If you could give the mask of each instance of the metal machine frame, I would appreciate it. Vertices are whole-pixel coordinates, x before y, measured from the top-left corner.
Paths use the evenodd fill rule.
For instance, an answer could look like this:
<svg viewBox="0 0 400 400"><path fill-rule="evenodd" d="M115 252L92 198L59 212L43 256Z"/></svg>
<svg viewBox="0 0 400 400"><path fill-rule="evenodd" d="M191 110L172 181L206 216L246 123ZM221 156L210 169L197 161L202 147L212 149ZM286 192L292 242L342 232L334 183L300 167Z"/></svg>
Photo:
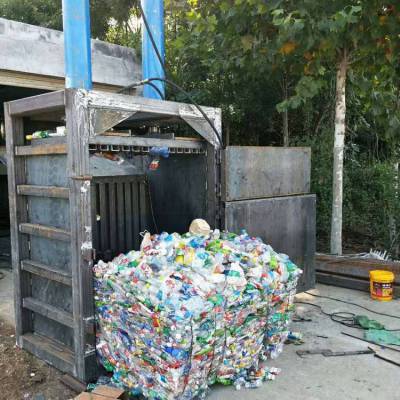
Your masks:
<svg viewBox="0 0 400 400"><path fill-rule="evenodd" d="M92 182L89 165L89 155L91 150L99 149L115 151L122 149L145 154L152 146L167 146L172 152L184 154L205 154L207 161L207 199L207 218L211 225L220 227L220 171L219 142L213 130L195 107L187 104L77 89L68 89L14 101L5 104L12 253L12 262L14 271L16 331L18 345L58 368L86 382L96 376L92 266L95 258L95 252L93 247ZM200 135L202 140L153 138L146 136L106 136L101 133L127 118L138 121L185 121ZM51 157L55 155L63 155L67 157L66 186L41 186L29 184L27 180L27 159L38 157ZM69 205L69 229L62 229L35 223L30 220L28 199L33 197L56 199L65 199ZM32 237L44 238L52 243L59 241L69 244L70 254L70 271L62 271L53 266L30 260ZM26 145L24 123L27 119L58 122L65 118L67 133L67 142L32 145ZM32 276L66 286L71 294L71 312L66 311L32 297ZM73 331L72 350L58 341L34 332L34 315L54 322L54 326L66 326ZM221 136L221 109L205 107L203 108ZM44 175L51 173L48 169L43 171Z"/></svg>

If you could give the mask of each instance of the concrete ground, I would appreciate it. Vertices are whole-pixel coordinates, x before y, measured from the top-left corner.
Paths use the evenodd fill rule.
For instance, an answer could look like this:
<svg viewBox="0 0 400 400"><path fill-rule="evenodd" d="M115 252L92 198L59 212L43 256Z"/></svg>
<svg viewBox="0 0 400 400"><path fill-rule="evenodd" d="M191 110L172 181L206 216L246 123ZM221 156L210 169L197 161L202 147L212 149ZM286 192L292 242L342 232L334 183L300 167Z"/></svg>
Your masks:
<svg viewBox="0 0 400 400"><path fill-rule="evenodd" d="M240 400L244 399L255 400L335 400L339 399L352 400L400 400L400 393L398 387L400 375L400 367L390 364L371 355L363 355L339 357L325 357L321 355L311 355L301 358L295 352L301 349L330 349L334 351L365 350L369 344L341 335L342 330L361 337L362 332L356 329L348 328L332 321L328 317L321 314L317 308L299 303L297 307L297 315L310 318L312 322L294 322L291 330L303 332L305 344L299 345L286 345L283 354L276 360L270 361L268 365L281 368L282 372L275 381L266 382L260 389L237 391L231 387L216 386L211 390L208 400ZM395 300L389 303L381 303L371 300L367 293L318 284L311 293L334 297L357 303L378 311L400 316L400 300ZM316 298L306 294L298 294L297 300L321 305L327 313L343 311L366 315L383 323L390 329L400 328L400 320L376 315L356 307L321 298ZM11 271L1 270L6 276L0 280L0 319L14 323L12 300L12 284ZM384 350L385 354L391 358L392 354L400 360L400 353ZM316 335L328 336L322 339Z"/></svg>
<svg viewBox="0 0 400 400"><path fill-rule="evenodd" d="M9 231L1 227L0 228L0 297L0 319L9 324L14 326L13 297L13 290L12 273L10 263L10 242Z"/></svg>
<svg viewBox="0 0 400 400"><path fill-rule="evenodd" d="M296 354L296 350L321 349L330 349L334 351L367 350L368 344L341 334L341 330L362 337L362 332L357 329L349 328L331 321L329 317L322 315L315 307L299 304L297 308L297 314L301 316L311 318L312 322L298 322L292 324L292 330L303 332L305 344L298 346L291 344L286 346L281 356L276 360L270 361L268 365L281 368L283 372L273 381L267 382L259 389L238 391L229 387L218 387L213 389L207 400L295 400L336 400L340 399L353 400L400 400L398 385L400 374L400 367L390 364L375 357L372 354L340 357L325 357L321 355L311 355L301 358ZM367 293L318 284L316 289L309 291L315 294L334 297L357 303L377 311L400 316L400 300L384 303L372 301ZM389 318L374 314L353 306L311 296L303 293L296 296L297 301L303 301L321 305L325 312L343 311L366 315L385 324L388 329L400 329L400 319ZM384 349L385 354L395 357L400 360L399 353ZM328 336L328 339L320 338L316 335Z"/></svg>
<svg viewBox="0 0 400 400"><path fill-rule="evenodd" d="M398 387L400 376L400 367L390 364L371 355L363 355L339 357L325 357L321 355L311 355L301 358L295 352L301 349L329 349L336 351L365 350L369 344L340 334L342 330L362 337L362 332L357 329L349 328L331 321L329 317L322 315L315 307L298 304L297 309L297 315L311 318L312 322L298 322L292 324L292 330L303 332L305 344L299 346L291 344L286 346L281 356L276 360L269 361L269 365L281 368L282 372L275 381L266 382L260 389L238 391L229 387L217 387L212 390L208 400L240 400L244 399L259 400L332 400L344 399L349 400L400 400L400 392ZM342 299L360 304L377 311L400 316L400 300L395 300L389 303L379 303L370 299L368 293L317 284L317 288L309 292ZM352 312L365 315L378 320L386 325L387 329L400 329L400 319L388 318L373 314L359 308L329 300L316 298L306 294L301 294L296 296L298 301L310 302L321 305L324 311L330 313L340 311ZM385 349L383 353L400 361L400 353ZM320 338L315 335L327 335L328 339Z"/></svg>
<svg viewBox="0 0 400 400"><path fill-rule="evenodd" d="M11 325L14 325L14 314L13 303L14 299L13 292L13 288L12 271L9 269L4 269L0 268L0 275L5 275L0 281L0 319Z"/></svg>

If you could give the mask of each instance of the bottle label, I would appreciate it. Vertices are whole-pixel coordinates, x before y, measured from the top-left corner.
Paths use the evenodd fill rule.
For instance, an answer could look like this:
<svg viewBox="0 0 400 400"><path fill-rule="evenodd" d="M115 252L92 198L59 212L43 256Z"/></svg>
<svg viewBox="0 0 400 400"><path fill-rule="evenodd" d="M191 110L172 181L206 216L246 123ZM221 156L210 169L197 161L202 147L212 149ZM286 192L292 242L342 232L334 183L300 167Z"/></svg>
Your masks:
<svg viewBox="0 0 400 400"><path fill-rule="evenodd" d="M393 287L392 283L387 283L373 282L373 294L380 297L388 297L392 296L393 292Z"/></svg>

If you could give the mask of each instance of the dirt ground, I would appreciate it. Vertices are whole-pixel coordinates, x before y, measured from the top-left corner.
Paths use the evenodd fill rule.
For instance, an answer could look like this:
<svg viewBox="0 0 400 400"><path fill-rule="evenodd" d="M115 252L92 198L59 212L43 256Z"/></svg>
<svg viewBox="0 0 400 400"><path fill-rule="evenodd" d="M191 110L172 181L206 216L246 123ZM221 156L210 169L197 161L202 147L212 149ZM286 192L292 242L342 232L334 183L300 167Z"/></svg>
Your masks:
<svg viewBox="0 0 400 400"><path fill-rule="evenodd" d="M28 353L16 347L15 342L14 328L0 320L0 400L65 400L74 398L77 394L60 382L61 373Z"/></svg>

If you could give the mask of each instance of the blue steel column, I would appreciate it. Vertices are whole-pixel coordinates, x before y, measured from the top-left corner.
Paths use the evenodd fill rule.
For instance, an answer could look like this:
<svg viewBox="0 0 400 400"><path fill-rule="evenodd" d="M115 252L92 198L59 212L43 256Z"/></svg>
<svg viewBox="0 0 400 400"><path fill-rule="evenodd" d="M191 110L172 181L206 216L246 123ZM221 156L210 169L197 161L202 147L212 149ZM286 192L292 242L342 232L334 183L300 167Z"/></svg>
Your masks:
<svg viewBox="0 0 400 400"><path fill-rule="evenodd" d="M89 0L62 0L63 14L64 38L65 70L65 84L66 88L83 88L88 90L92 89L92 73L91 56L90 11Z"/></svg>
<svg viewBox="0 0 400 400"><path fill-rule="evenodd" d="M163 63L165 62L164 27L164 4L163 0L141 0L142 7L150 28L153 37L162 59ZM144 23L142 27L143 32L142 43L142 69L143 79L154 78L165 78L164 72L153 46ZM159 95L150 85L145 85L143 95L148 98L160 99ZM151 82L158 87L161 93L165 94L165 86L164 82L156 81Z"/></svg>

